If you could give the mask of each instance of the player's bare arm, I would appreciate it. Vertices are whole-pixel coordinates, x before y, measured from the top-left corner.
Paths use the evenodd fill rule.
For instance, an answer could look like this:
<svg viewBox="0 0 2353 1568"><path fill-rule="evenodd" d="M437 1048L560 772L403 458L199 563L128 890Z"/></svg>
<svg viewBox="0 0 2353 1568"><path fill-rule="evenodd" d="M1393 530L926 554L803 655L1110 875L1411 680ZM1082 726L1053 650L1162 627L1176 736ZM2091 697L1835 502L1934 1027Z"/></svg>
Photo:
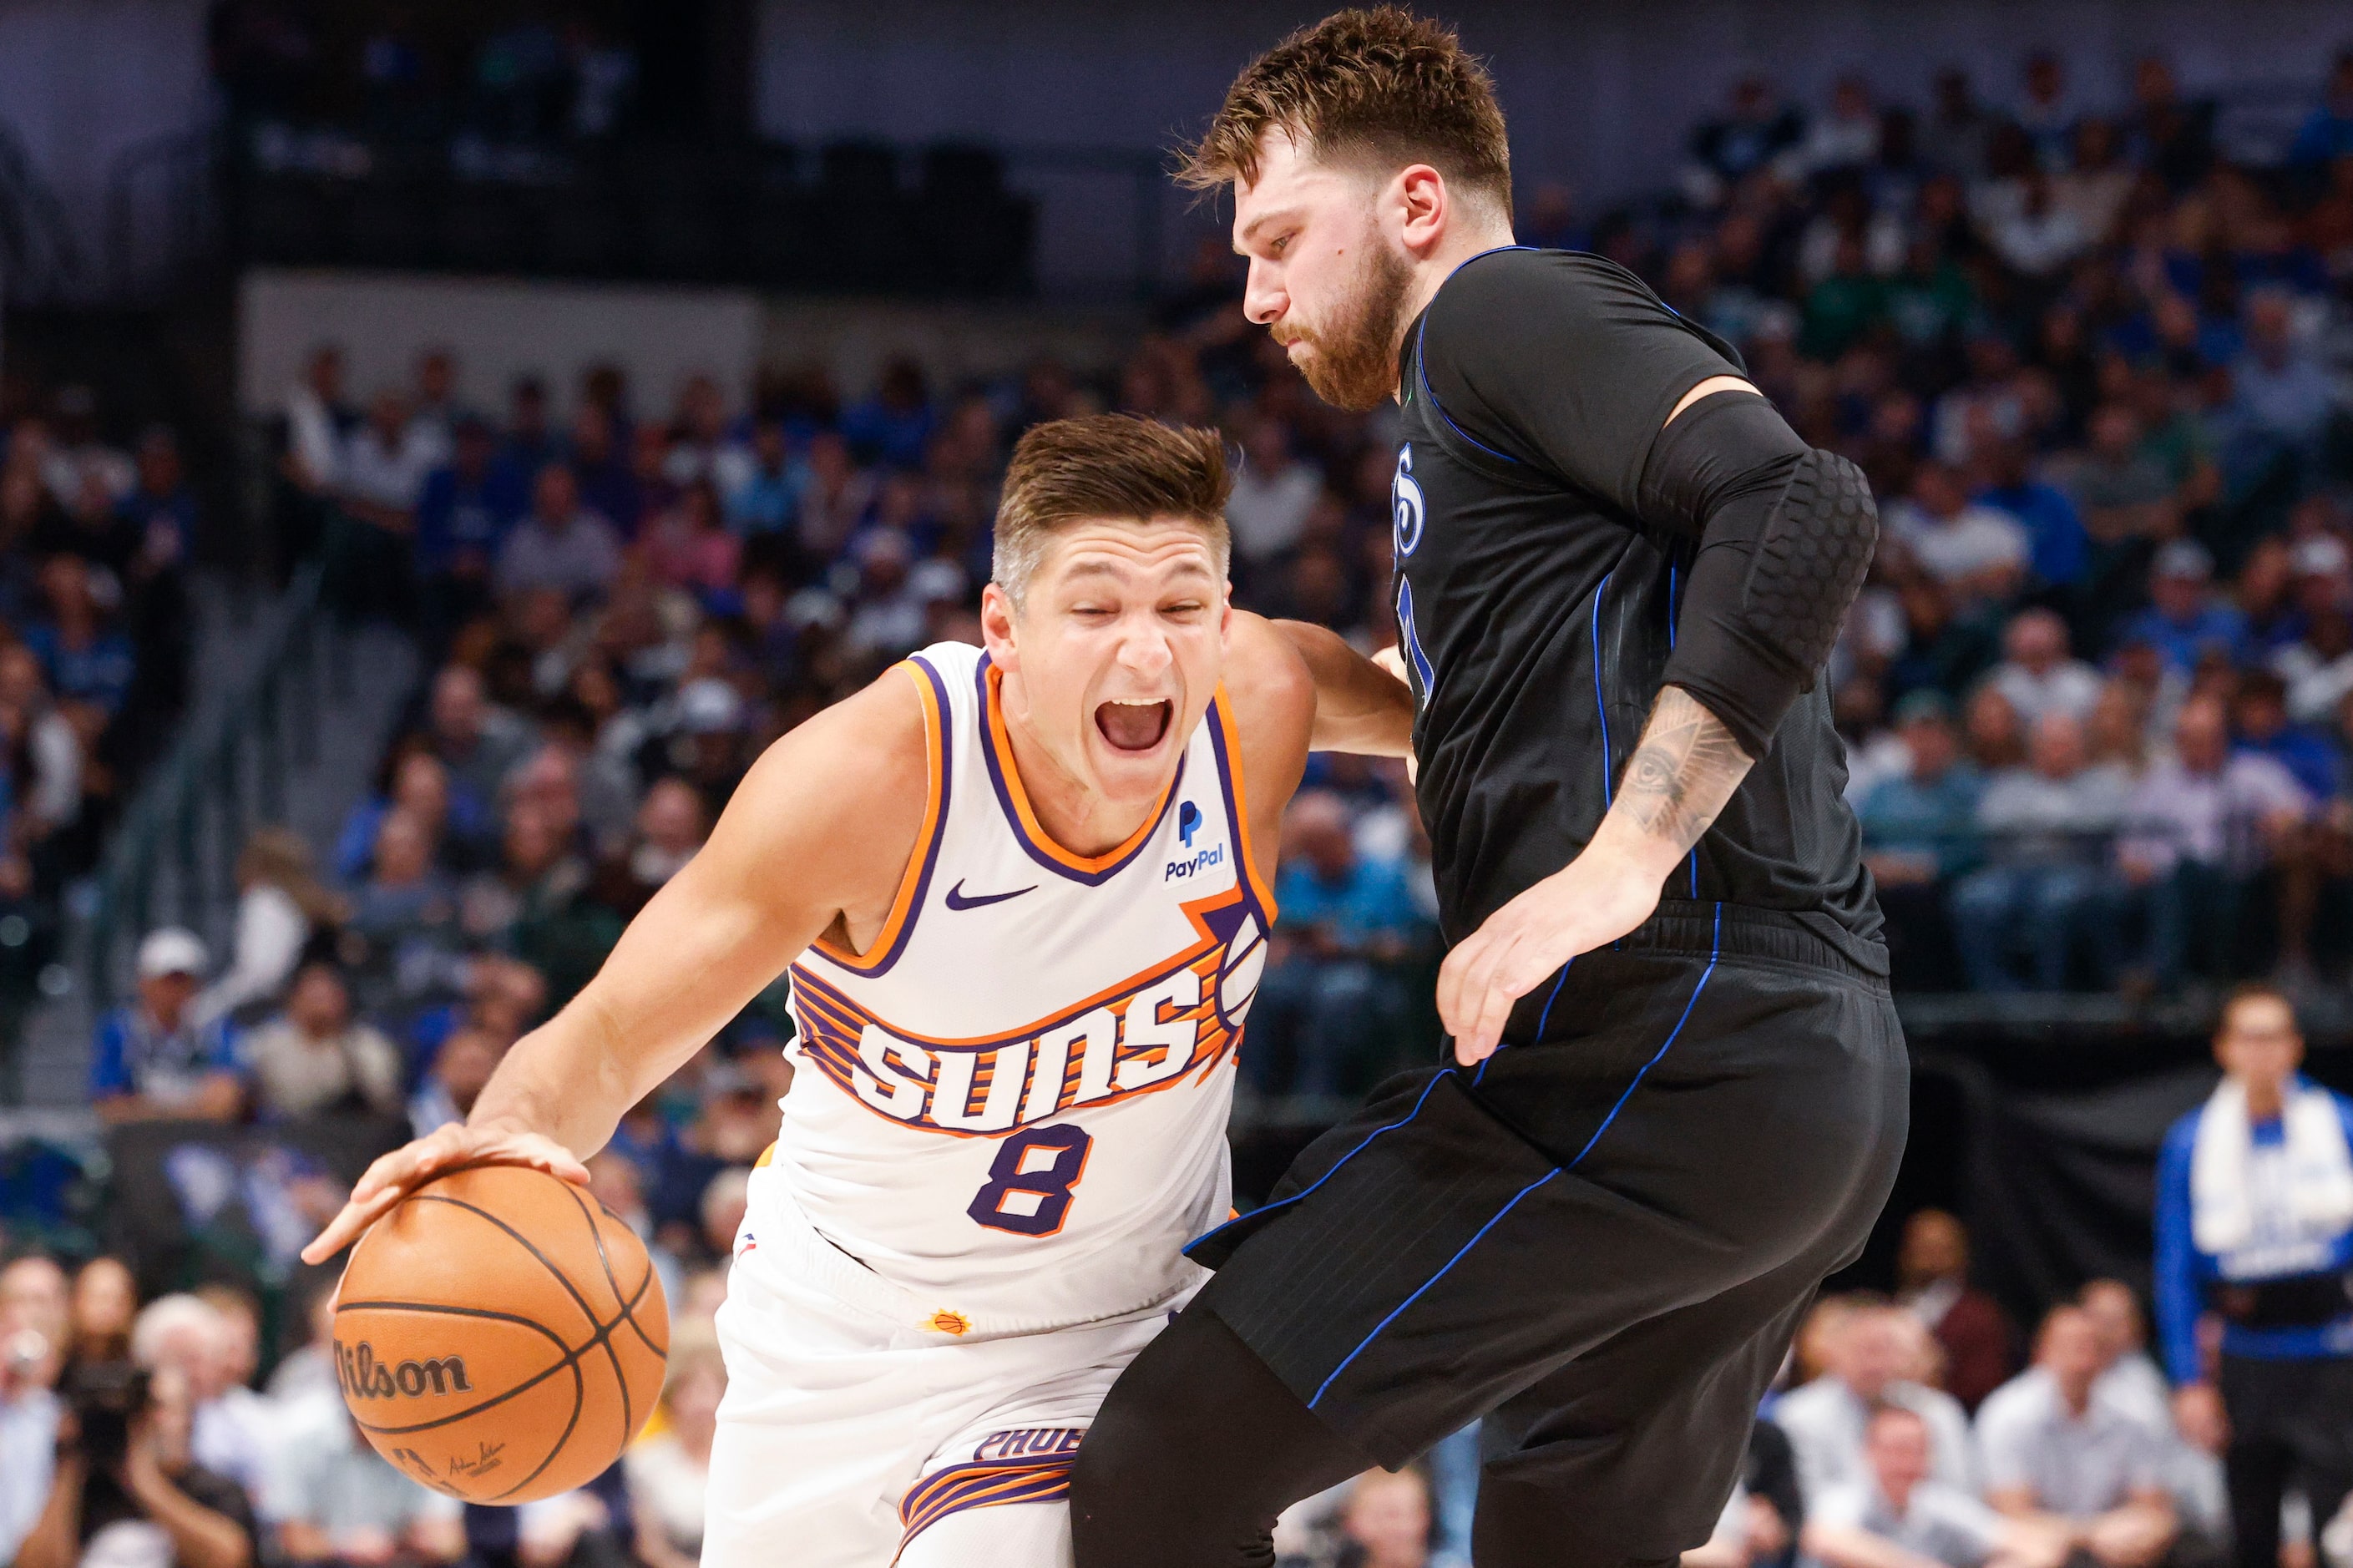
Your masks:
<svg viewBox="0 0 2353 1568"><path fill-rule="evenodd" d="M1329 628L1309 623L1285 620L1266 623L1291 643L1313 681L1314 700L1312 749L1396 757L1410 756L1414 711L1410 690L1399 675L1362 656Z"/></svg>
<svg viewBox="0 0 2353 1568"><path fill-rule="evenodd" d="M927 773L922 703L905 671L893 669L860 693L813 718L770 747L735 793L703 849L663 887L632 922L595 979L560 1014L512 1047L465 1124L443 1129L379 1159L355 1185L349 1204L304 1251L314 1263L333 1256L420 1183L454 1167L485 1163L527 1164L585 1185L581 1159L602 1146L628 1108L681 1067L814 940L828 933L856 952L878 933L921 828Z"/></svg>
<svg viewBox="0 0 2353 1568"><path fill-rule="evenodd" d="M1299 649L1276 624L1247 611L1228 612L1222 683L1234 710L1241 755L1244 804L1249 816L1252 852L1270 868L1277 863L1282 815L1303 776L1308 752L1322 743L1310 736L1319 710L1318 686Z"/></svg>

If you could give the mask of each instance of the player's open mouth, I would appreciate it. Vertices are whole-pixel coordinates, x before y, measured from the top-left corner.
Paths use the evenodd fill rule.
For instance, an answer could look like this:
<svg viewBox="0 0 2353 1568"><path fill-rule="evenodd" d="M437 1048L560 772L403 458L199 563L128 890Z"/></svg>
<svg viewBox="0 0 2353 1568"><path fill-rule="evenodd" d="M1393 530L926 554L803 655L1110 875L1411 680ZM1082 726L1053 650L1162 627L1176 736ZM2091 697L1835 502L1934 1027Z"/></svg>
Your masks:
<svg viewBox="0 0 2353 1568"><path fill-rule="evenodd" d="M1112 700L1100 704L1095 712L1096 726L1108 743L1116 750L1141 752L1155 749L1166 734L1173 718L1173 702L1166 699L1155 700Z"/></svg>

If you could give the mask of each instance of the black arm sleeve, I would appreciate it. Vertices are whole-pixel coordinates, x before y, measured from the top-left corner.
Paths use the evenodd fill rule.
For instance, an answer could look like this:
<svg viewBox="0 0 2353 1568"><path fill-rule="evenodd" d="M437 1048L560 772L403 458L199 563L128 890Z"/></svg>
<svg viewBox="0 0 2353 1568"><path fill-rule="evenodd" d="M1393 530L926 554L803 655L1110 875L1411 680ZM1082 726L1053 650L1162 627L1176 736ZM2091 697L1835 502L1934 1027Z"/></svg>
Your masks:
<svg viewBox="0 0 2353 1568"><path fill-rule="evenodd" d="M1841 457L1808 447L1765 399L1746 392L1725 392L1706 396L1667 426L1651 447L1642 476L1640 516L1699 538L1699 547L1677 619L1677 639L1663 673L1666 683L1683 687L1724 721L1750 757L1762 758L1784 716L1823 667L1872 560L1877 538L1876 510L1860 470Z"/></svg>

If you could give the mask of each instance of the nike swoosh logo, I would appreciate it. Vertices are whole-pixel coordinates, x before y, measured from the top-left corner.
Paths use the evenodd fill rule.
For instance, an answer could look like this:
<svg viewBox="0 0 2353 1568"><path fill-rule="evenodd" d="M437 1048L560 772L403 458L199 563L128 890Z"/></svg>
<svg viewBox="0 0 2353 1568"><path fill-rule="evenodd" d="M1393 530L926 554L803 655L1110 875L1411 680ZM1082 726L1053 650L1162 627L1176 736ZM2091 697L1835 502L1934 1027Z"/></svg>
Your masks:
<svg viewBox="0 0 2353 1568"><path fill-rule="evenodd" d="M962 879L947 892L944 900L946 907L953 911L967 910L993 904L1021 896L1036 889L1036 885L1007 892L976 896L965 896Z"/></svg>

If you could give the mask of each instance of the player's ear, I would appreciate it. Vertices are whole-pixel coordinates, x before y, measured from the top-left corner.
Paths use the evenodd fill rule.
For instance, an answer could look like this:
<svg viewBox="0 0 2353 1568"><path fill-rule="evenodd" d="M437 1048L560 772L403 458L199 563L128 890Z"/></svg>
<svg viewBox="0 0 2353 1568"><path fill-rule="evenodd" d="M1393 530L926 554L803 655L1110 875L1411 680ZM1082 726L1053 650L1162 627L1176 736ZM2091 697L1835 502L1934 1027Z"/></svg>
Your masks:
<svg viewBox="0 0 2353 1568"><path fill-rule="evenodd" d="M1391 183L1392 207L1400 228L1400 239L1409 250L1424 253L1442 240L1451 211L1451 195L1439 171L1427 163L1416 163L1401 171Z"/></svg>
<svg viewBox="0 0 2353 1568"><path fill-rule="evenodd" d="M984 586L980 616L984 645L995 663L1002 667L1010 667L1016 655L1016 611L1010 596L997 583L992 581Z"/></svg>

